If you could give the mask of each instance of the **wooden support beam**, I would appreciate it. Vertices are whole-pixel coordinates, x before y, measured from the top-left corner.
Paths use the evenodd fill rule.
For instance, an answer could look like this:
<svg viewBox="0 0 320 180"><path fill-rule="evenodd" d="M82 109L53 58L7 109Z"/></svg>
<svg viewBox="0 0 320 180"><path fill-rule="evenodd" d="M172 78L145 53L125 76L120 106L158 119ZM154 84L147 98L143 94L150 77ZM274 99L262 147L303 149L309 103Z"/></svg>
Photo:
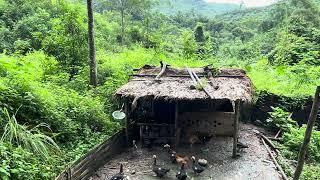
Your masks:
<svg viewBox="0 0 320 180"><path fill-rule="evenodd" d="M314 99L311 111L309 117L305 134L304 140L302 146L301 146L298 158L298 162L296 170L294 174L293 180L299 180L300 176L302 172L306 154L308 149L311 138L313 127L316 121L317 115L319 109L320 103L320 86L318 86L316 90Z"/></svg>
<svg viewBox="0 0 320 180"><path fill-rule="evenodd" d="M233 125L234 125L233 142L233 152L232 156L233 158L237 157L237 151L238 135L239 127L240 111L240 102L242 101L238 100L235 103L235 116Z"/></svg>
<svg viewBox="0 0 320 180"><path fill-rule="evenodd" d="M179 144L180 138L180 131L178 125L178 119L179 111L178 106L179 108L179 104L177 101L175 104L175 147L177 148Z"/></svg>
<svg viewBox="0 0 320 180"><path fill-rule="evenodd" d="M129 114L129 105L128 100L125 100L124 105L124 111L126 116L125 117L125 130L126 144L127 148L129 145L129 116L128 118Z"/></svg>
<svg viewBox="0 0 320 180"><path fill-rule="evenodd" d="M143 145L143 126L139 126L139 134L140 138L139 136L141 144Z"/></svg>

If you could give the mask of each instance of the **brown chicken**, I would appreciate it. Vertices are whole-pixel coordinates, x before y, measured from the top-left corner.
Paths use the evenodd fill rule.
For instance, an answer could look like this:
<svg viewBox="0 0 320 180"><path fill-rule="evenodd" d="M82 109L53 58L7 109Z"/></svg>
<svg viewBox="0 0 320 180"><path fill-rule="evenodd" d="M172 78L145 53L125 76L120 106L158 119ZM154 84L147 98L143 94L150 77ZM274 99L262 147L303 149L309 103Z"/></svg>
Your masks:
<svg viewBox="0 0 320 180"><path fill-rule="evenodd" d="M190 160L188 156L180 156L176 154L176 162L181 166L183 164L188 164L189 160Z"/></svg>
<svg viewBox="0 0 320 180"><path fill-rule="evenodd" d="M175 151L171 149L170 145L166 144L165 146L164 144L164 148L167 148L168 150L167 152L169 153L171 161L173 162L171 163L178 163L180 165L184 164L188 164L189 160L190 160L189 157L178 153Z"/></svg>
<svg viewBox="0 0 320 180"><path fill-rule="evenodd" d="M210 141L210 139L214 136L206 133L201 133L197 132L196 134L190 135L188 140L191 147L192 148L194 144L203 144Z"/></svg>

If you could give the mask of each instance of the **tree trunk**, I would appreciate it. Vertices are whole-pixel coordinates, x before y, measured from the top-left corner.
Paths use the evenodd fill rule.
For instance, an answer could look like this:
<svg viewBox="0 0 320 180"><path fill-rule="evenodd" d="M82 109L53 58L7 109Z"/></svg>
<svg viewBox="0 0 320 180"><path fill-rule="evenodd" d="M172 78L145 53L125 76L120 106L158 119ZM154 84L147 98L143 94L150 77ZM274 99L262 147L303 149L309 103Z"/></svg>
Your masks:
<svg viewBox="0 0 320 180"><path fill-rule="evenodd" d="M95 49L94 34L94 27L93 8L93 0L87 0L88 21L88 40L89 52L90 70L90 84L94 86L95 88L97 85L97 69L95 53Z"/></svg>
<svg viewBox="0 0 320 180"><path fill-rule="evenodd" d="M123 0L120 0L121 4L121 45L123 45L124 41L124 33L125 29L124 24L124 4Z"/></svg>
<svg viewBox="0 0 320 180"><path fill-rule="evenodd" d="M305 135L304 140L299 153L298 162L296 170L294 174L293 180L299 180L303 167L305 158L309 145L311 138L313 127L316 121L317 115L318 109L319 111L320 99L320 86L318 86L316 90L316 91L312 107L309 117L307 127L305 133Z"/></svg>

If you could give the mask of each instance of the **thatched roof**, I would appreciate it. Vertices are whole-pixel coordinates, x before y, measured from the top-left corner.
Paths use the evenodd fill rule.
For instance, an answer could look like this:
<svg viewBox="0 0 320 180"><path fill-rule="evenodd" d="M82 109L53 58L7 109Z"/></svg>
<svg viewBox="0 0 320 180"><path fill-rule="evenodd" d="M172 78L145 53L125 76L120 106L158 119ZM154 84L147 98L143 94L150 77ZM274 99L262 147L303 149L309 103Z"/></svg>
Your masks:
<svg viewBox="0 0 320 180"><path fill-rule="evenodd" d="M158 80L154 79L161 70L160 67L146 65L140 69L136 70L136 74L133 74L131 80L126 84L119 88L116 93L116 96L121 98L126 97L134 98L147 97L152 97L156 99L175 100L194 100L209 99L209 96L204 92L194 87L194 82L189 75L187 69L179 69L168 67L163 75ZM228 99L232 101L238 100L247 101L251 101L252 91L252 85L250 80L246 75L245 71L240 69L221 69L217 71L209 66L199 68L189 68L198 75L201 80L205 82L205 90L215 99Z"/></svg>

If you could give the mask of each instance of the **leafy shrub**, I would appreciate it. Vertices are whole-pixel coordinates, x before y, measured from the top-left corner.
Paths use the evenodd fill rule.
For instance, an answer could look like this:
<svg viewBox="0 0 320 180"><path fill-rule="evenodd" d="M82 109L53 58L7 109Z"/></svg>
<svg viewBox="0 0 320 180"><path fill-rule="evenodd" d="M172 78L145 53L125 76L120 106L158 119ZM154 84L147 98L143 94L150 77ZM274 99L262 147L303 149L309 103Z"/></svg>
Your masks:
<svg viewBox="0 0 320 180"><path fill-rule="evenodd" d="M304 180L315 180L320 179L320 166L317 164L307 164L309 165L305 165L302 173L301 179Z"/></svg>
<svg viewBox="0 0 320 180"><path fill-rule="evenodd" d="M290 114L290 113L285 111L278 107L274 108L275 107L271 107L273 111L271 112L269 112L270 117L267 119L267 123L268 121L270 127L275 128L277 128L287 132L288 130L289 132L291 128L296 127L296 122L291 119Z"/></svg>
<svg viewBox="0 0 320 180"><path fill-rule="evenodd" d="M61 142L68 142L83 139L86 135L82 133L84 129L94 132L99 131L110 132L114 131L113 126L104 110L104 106L99 97L95 97L93 92L88 91L84 94L80 94L74 90L46 81L49 75L52 77L51 73L60 74L56 72L56 64L54 60L48 61L49 58L40 52L35 52L23 57L10 57L3 55L0 59L1 69L3 76L2 84L0 94L0 105L7 108L11 114L15 113L15 110L19 109L16 117L19 123L26 123L34 126L41 123L45 123L49 125L53 132L58 133L57 139Z"/></svg>
<svg viewBox="0 0 320 180"><path fill-rule="evenodd" d="M306 126L304 126L300 128L291 128L290 131L284 133L282 143L287 151L284 151L284 154L287 158L292 159L297 159L298 154L302 143L304 138L304 134L306 129ZM310 162L320 162L320 131L313 130L312 136L307 155L307 160Z"/></svg>
<svg viewBox="0 0 320 180"><path fill-rule="evenodd" d="M4 142L0 141L0 179L6 180L13 179L21 180L26 179L50 179L54 178L57 172L61 171L63 167L63 163L58 161L61 156L50 155L47 159L43 159L39 157L35 154L28 151L22 148L21 146L15 147L11 145Z"/></svg>

